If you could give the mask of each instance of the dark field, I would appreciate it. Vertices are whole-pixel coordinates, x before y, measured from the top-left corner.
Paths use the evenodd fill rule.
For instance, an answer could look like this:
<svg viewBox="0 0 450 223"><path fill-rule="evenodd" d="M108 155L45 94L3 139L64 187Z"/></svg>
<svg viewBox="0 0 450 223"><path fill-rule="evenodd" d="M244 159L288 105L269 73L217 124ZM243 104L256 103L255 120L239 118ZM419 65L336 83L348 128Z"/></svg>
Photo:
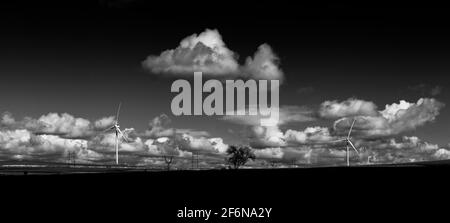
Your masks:
<svg viewBox="0 0 450 223"><path fill-rule="evenodd" d="M273 216L269 219L225 219L225 222L287 222L333 221L346 215L351 216L350 222L362 221L369 218L373 221L380 222L398 220L411 220L421 216L429 218L443 212L447 205L434 202L436 199L447 202L449 185L450 166L448 161L396 165L377 165L353 167L338 167L279 169L204 170L157 171L128 168L130 169L80 167L72 168L27 168L21 167L2 169L3 174L19 176L0 177L1 184L4 194L2 202L12 207L16 207L27 216L41 220L61 219L54 214L62 215L75 221L84 221L88 212L90 220L113 220L122 219L126 222L161 222L206 222L198 219L183 220L176 217L177 210L185 207L218 209L225 207L273 207ZM214 217L207 222L224 222L222 218ZM27 176L22 175L24 171L28 172ZM410 210L404 213L403 209Z"/></svg>

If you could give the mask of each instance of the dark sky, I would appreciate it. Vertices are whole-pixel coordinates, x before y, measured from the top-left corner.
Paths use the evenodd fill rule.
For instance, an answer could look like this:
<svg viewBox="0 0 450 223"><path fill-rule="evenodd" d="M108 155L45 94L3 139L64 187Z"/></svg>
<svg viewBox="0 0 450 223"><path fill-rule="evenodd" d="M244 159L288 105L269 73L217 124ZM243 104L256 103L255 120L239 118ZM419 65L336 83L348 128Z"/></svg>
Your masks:
<svg viewBox="0 0 450 223"><path fill-rule="evenodd" d="M156 4L151 1L116 1L45 3L3 5L0 10L0 72L2 79L0 86L1 112L8 111L19 117L27 116L38 117L49 112L67 112L78 117L93 119L114 114L118 101L124 102L121 125L145 130L149 120L162 113L170 114L170 101L174 95L170 93L170 81L156 77L143 68L141 62L149 55L157 55L164 50L175 48L184 37L203 31L207 28L218 29L229 49L240 54L240 63L248 56L252 56L256 48L263 43L269 43L280 58L280 65L287 79L280 93L281 104L316 106L326 100L343 100L353 97L375 102L381 109L386 105L403 100L414 102L421 97L431 97L426 93L415 90L414 86L441 87L442 91L436 98L445 103L449 102L449 36L448 17L445 9L434 9L420 6L383 8L375 5L365 5L353 6L332 4L314 5L307 4L287 5L262 2L246 5L228 2L221 5L214 5L210 2ZM425 126L412 134L441 145L448 143L450 112L443 108L437 122ZM225 130L216 128L210 118L173 118L175 127L205 130L229 140L233 139ZM313 89L313 93L301 92L302 88ZM306 128L307 124L300 124L298 128ZM327 126L333 123L318 123Z"/></svg>

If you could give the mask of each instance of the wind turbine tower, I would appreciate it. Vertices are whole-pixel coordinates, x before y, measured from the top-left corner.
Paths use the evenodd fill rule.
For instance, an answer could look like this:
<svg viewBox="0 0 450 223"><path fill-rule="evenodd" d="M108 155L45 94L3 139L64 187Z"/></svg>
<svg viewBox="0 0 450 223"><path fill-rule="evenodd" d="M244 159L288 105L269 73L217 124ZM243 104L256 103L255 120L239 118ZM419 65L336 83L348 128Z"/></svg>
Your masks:
<svg viewBox="0 0 450 223"><path fill-rule="evenodd" d="M119 156L118 152L119 148L119 137L128 142L128 140L120 129L119 122L119 118L121 106L121 103L119 103L119 104L116 117L115 117L116 119L114 125L109 128L105 130L105 132L113 130L115 131L115 153L116 165L120 164L119 163Z"/></svg>

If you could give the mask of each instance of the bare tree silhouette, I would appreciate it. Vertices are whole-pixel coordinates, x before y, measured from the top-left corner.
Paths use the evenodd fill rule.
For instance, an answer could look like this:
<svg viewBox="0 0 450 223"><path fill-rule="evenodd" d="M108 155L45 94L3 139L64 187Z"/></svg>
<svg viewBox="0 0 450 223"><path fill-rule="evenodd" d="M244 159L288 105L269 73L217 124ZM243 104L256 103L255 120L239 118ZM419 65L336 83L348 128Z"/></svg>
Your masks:
<svg viewBox="0 0 450 223"><path fill-rule="evenodd" d="M178 155L179 147L178 143L174 140L168 140L168 141L162 144L161 147L160 147L164 154L163 156L167 171L169 171L174 160L174 156L175 157Z"/></svg>
<svg viewBox="0 0 450 223"><path fill-rule="evenodd" d="M238 169L241 166L245 165L248 161L250 159L254 160L257 158L256 157L251 148L247 146L238 146L232 145L228 148L227 153L229 156L226 160L229 164L233 166L234 169Z"/></svg>
<svg viewBox="0 0 450 223"><path fill-rule="evenodd" d="M170 171L170 167L173 161L173 156L164 156L164 160L167 166L167 171Z"/></svg>

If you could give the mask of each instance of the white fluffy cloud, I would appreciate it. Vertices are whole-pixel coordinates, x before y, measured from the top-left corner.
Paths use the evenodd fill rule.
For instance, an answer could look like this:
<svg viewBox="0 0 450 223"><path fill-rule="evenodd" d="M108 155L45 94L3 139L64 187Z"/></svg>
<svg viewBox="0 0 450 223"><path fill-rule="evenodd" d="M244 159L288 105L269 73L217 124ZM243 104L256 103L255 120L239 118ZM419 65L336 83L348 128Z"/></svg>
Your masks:
<svg viewBox="0 0 450 223"><path fill-rule="evenodd" d="M328 128L316 126L317 127L308 127L303 130L297 130L287 129L284 133L280 130L278 126L265 127L263 126L255 126L251 128L250 145L256 148L262 149L270 147L284 147L306 145L314 145L312 144L323 145L329 143L337 139L337 137L331 134Z"/></svg>
<svg viewBox="0 0 450 223"><path fill-rule="evenodd" d="M152 156L166 156L187 157L191 157L192 153L188 151L186 151L180 150L180 148L176 146L171 145L170 140L169 138L165 137L156 140L150 139L146 140L145 145L146 145L148 149L148 153Z"/></svg>
<svg viewBox="0 0 450 223"><path fill-rule="evenodd" d="M96 129L103 130L104 130L114 125L115 123L115 118L114 116L110 116L108 117L104 117L96 121L95 121L94 125Z"/></svg>
<svg viewBox="0 0 450 223"><path fill-rule="evenodd" d="M25 129L19 129L13 130L0 131L0 157L7 159L15 159L32 158L51 161L55 161L64 162L69 152L73 152L76 156L76 160L79 162L89 162L93 159L98 159L103 157L102 155L88 149L88 141L83 139L68 139L55 135L35 135L31 132Z"/></svg>
<svg viewBox="0 0 450 223"><path fill-rule="evenodd" d="M287 130L284 136L284 137L288 143L299 144L323 143L326 143L336 139L336 137L332 136L328 128L316 126L317 127L307 127L305 130L301 131L291 130Z"/></svg>
<svg viewBox="0 0 450 223"><path fill-rule="evenodd" d="M36 137L36 138L41 140L40 142L40 146L44 148L51 149L56 149L73 150L73 151L87 148L87 140L79 139L67 139L54 135L41 135Z"/></svg>
<svg viewBox="0 0 450 223"><path fill-rule="evenodd" d="M158 56L149 56L143 63L143 65L155 73L172 73L193 75L193 72L197 71L201 71L207 74L218 75L235 74L239 66L232 51L228 49L223 41L221 36L217 30L212 30L208 29L198 35L194 34L183 39L180 44L176 49L167 50L163 52Z"/></svg>
<svg viewBox="0 0 450 223"><path fill-rule="evenodd" d="M15 123L16 121L14 117L13 117L11 113L4 113L2 116L0 123L3 125L11 125Z"/></svg>
<svg viewBox="0 0 450 223"><path fill-rule="evenodd" d="M438 159L450 159L450 151L442 148L438 150L432 155Z"/></svg>
<svg viewBox="0 0 450 223"><path fill-rule="evenodd" d="M394 103L390 105L386 105L385 109L381 111L375 116L362 115L354 117L356 120L354 130L355 128L355 134L368 137L375 137L395 135L411 130L423 125L428 122L434 121L440 110L445 105L433 98L421 98L415 103L410 103L402 100L400 103ZM334 122L334 129L339 133L343 133L347 132L352 122L353 117L345 117Z"/></svg>
<svg viewBox="0 0 450 223"><path fill-rule="evenodd" d="M367 116L376 116L378 113L376 105L372 102L351 98L341 102L335 101L337 100L331 101L326 101L321 104L319 112L320 116L326 118L338 118L350 116L356 116L360 115Z"/></svg>
<svg viewBox="0 0 450 223"><path fill-rule="evenodd" d="M21 130L14 130L0 131L0 142L1 148L9 150L14 149L20 150L28 146L30 142L31 137L31 133L28 131L24 129L19 129Z"/></svg>
<svg viewBox="0 0 450 223"><path fill-rule="evenodd" d="M183 75L188 75L193 76L193 72L200 71L208 75L212 75L217 77L224 76L250 77L254 79L274 79L283 80L283 73L278 66L278 58L274 53L269 45L264 44L259 47L253 58L248 57L245 65L240 66L237 61L237 55L226 46L218 30L207 29L199 34L194 34L183 39L177 48L164 51L158 56L153 55L149 56L143 62L143 66L156 74Z"/></svg>
<svg viewBox="0 0 450 223"><path fill-rule="evenodd" d="M0 126L4 129L26 129L34 131L37 131L47 126L46 125L46 124L35 119L28 117L26 117L21 120L16 120L11 113L7 112L3 113L2 118L0 122Z"/></svg>
<svg viewBox="0 0 450 223"><path fill-rule="evenodd" d="M64 113L60 115L56 113L51 113L41 116L38 120L46 125L40 130L45 133L55 134L59 134L75 138L80 137L84 137L91 134L92 127L90 121L82 118L76 118L71 115Z"/></svg>
<svg viewBox="0 0 450 223"><path fill-rule="evenodd" d="M187 134L183 134L180 141L179 140L180 145L180 148L183 150L204 154L212 154L210 153L219 154L225 154L227 149L228 149L228 145L225 144L221 138L215 138L197 137Z"/></svg>
<svg viewBox="0 0 450 223"><path fill-rule="evenodd" d="M173 128L169 128L168 126L171 122L171 120L166 114L162 114L152 119L149 124L149 129L145 131L144 135L147 137L154 138L167 137L172 136L175 134L175 130Z"/></svg>
<svg viewBox="0 0 450 223"><path fill-rule="evenodd" d="M253 126L250 130L250 137L249 135L250 142L250 146L257 148L277 147L281 147L286 146L286 143L282 132L279 128L278 126Z"/></svg>
<svg viewBox="0 0 450 223"><path fill-rule="evenodd" d="M59 113L49 113L37 119L26 117L21 120L17 120L9 113L7 112L2 115L0 126L5 129L25 129L36 134L41 134L58 135L64 138L88 138L96 134L96 132L101 131L114 124L114 116L100 118L93 123L86 119L74 117L74 116L67 113L57 114Z"/></svg>
<svg viewBox="0 0 450 223"><path fill-rule="evenodd" d="M255 53L253 58L249 57L247 58L245 66L243 67L243 71L248 74L250 74L252 78L256 79L273 80L278 80L282 81L283 76L283 72L278 66L279 59L272 50L272 48L268 44L264 44L259 46L257 52Z"/></svg>

